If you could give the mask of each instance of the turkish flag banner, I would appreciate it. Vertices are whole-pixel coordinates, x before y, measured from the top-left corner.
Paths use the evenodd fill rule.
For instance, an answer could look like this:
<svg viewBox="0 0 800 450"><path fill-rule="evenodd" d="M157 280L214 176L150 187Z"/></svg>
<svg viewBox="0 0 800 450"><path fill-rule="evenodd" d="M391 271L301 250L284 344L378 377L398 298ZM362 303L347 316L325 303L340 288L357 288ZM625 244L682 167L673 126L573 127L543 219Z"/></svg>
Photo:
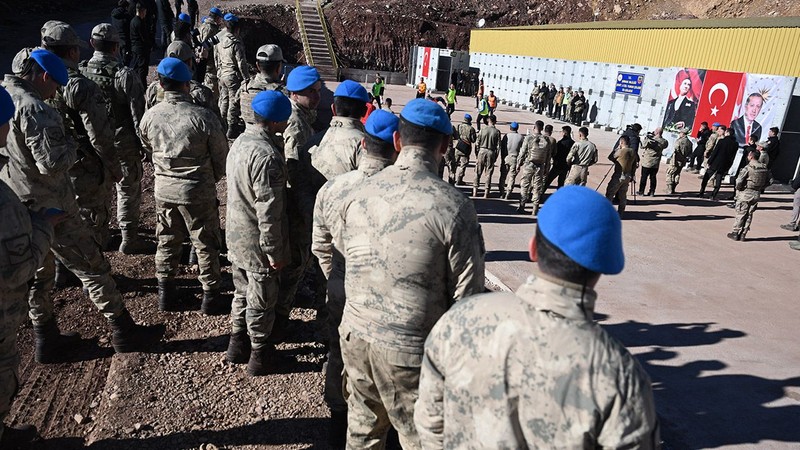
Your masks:
<svg viewBox="0 0 800 450"><path fill-rule="evenodd" d="M715 121L722 125L729 126L733 118L737 102L741 96L740 92L743 73L708 70L706 74L696 113L692 135L696 135L701 123L705 121L711 126Z"/></svg>
<svg viewBox="0 0 800 450"><path fill-rule="evenodd" d="M429 71L431 54L431 47L423 47L423 55L422 76L428 79L429 75Z"/></svg>

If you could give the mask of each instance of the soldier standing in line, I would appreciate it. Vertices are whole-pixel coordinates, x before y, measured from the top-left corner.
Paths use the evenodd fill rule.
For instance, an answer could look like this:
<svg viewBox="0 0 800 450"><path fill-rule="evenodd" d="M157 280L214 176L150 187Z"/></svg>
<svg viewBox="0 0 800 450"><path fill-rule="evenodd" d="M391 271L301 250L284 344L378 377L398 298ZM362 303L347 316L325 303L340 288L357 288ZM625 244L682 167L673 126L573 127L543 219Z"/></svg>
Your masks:
<svg viewBox="0 0 800 450"><path fill-rule="evenodd" d="M625 210L627 203L627 193L629 184L634 175L635 169L636 154L630 146L629 141L629 136L622 135L618 141L615 149L609 154L608 158L614 165L614 170L606 189L606 197L609 201L613 201L616 196L619 200L618 205L618 212L621 217Z"/></svg>
<svg viewBox="0 0 800 450"><path fill-rule="evenodd" d="M281 77L283 72L283 65L285 61L280 47L273 44L268 44L259 47L256 53L256 66L258 73L251 79L243 83L240 96L241 114L246 126L255 123L251 104L256 95L260 92L267 90L274 90L279 91L288 97L289 93L286 89Z"/></svg>
<svg viewBox="0 0 800 450"><path fill-rule="evenodd" d="M702 168L703 163L703 159L708 159L711 153L715 147L717 142L721 138L724 131L719 131L722 126L720 123L716 122L712 124L712 132L708 138L705 147L703 155L694 173L699 173Z"/></svg>
<svg viewBox="0 0 800 450"><path fill-rule="evenodd" d="M214 94L214 98L218 99L220 94L218 81L217 68L215 61L215 46L212 45L207 48L207 52L204 59L205 65L205 72L203 84L210 88ZM216 7L211 7L209 11L209 15L199 29L201 42L208 42L209 38L217 36L220 31L223 15L221 10Z"/></svg>
<svg viewBox="0 0 800 450"><path fill-rule="evenodd" d="M454 157L451 168L451 173L456 173L456 169L455 164L457 163L456 185L464 185L463 177L464 178L466 169L469 164L469 160L472 153L472 146L477 140L476 130L471 126L472 118L471 114L464 114L464 121L455 128L454 138L457 141L455 147Z"/></svg>
<svg viewBox="0 0 800 450"><path fill-rule="evenodd" d="M220 294L221 282L219 254L221 246L219 214L215 183L225 175L225 160L229 148L221 124L209 110L195 105L188 96L192 73L180 59L168 57L162 60L158 67L159 80L165 92L165 99L146 112L141 120L140 133L145 150L152 155L154 170L158 245L155 257L159 296L159 310L168 311L178 310L181 302L176 291L174 280L184 240L188 234L197 253L199 272L198 279L203 287L202 313L210 315L223 314L228 308Z"/></svg>
<svg viewBox="0 0 800 450"><path fill-rule="evenodd" d="M488 198L491 187L491 181L494 170L494 167L498 154L501 137L499 131L496 127L496 118L492 115L489 120L489 125L478 133L476 149L478 149L476 163L476 174L473 185L473 197L477 197L477 194L482 176L485 170L487 175L483 198Z"/></svg>
<svg viewBox="0 0 800 450"><path fill-rule="evenodd" d="M121 166L122 178L116 185L117 195L117 217L122 236L122 241L118 250L124 254L152 254L156 248L139 236L140 207L142 194L141 181L143 175L142 152L137 130L144 111L144 88L133 71L122 65L117 58L120 40L116 29L110 24L104 23L96 26L92 31L91 44L95 51L89 62L84 61L80 66L81 73L100 87L111 106L113 113L115 134L114 143L117 157Z"/></svg>
<svg viewBox="0 0 800 450"><path fill-rule="evenodd" d="M484 248L481 230L473 202L436 175L440 161L450 142L452 127L444 109L429 101L418 98L408 103L402 112L394 144L399 154L395 164L366 179L342 204L340 210L344 212L341 253L347 255L345 286L347 297L340 330L348 409L347 448L383 448L390 424L397 430L402 447L408 449L421 448L413 420L424 341L434 323L455 301L484 289Z"/></svg>
<svg viewBox="0 0 800 450"><path fill-rule="evenodd" d="M595 287L602 274L615 275L624 269L621 223L610 202L594 191L583 187L572 186L559 189L548 201L548 205L539 217L536 233L529 246L530 257L539 267L516 292L483 294L459 302L436 323L426 341L414 418L423 448L456 448L473 444L487 448L631 448L653 449L660 447L659 428L650 379L634 357L617 341L606 333L592 318L597 295Z"/></svg>
<svg viewBox="0 0 800 450"><path fill-rule="evenodd" d="M512 193L518 173L518 156L525 137L517 132L519 127L518 122L512 122L509 127L511 131L504 135L501 142L501 153L505 151L505 157L502 161L499 184L502 198L508 199Z"/></svg>
<svg viewBox="0 0 800 450"><path fill-rule="evenodd" d="M233 144L227 158L228 194L226 233L235 289L231 313L231 334L226 358L230 363L247 364L247 372L253 376L265 375L274 369L272 361L275 350L274 345L268 341L274 322L279 286L279 272L289 260L289 226L286 205L287 168L283 150L283 140L279 134L285 130L291 113L291 102L280 91L266 90L256 95L251 104L255 121Z"/></svg>
<svg viewBox="0 0 800 450"><path fill-rule="evenodd" d="M674 146L674 150L672 155L667 161L668 167L666 173L667 194L675 194L675 189L679 183L682 169L692 155L692 145L687 135L691 131L686 128L679 129L679 137Z"/></svg>
<svg viewBox="0 0 800 450"><path fill-rule="evenodd" d="M525 212L525 205L530 197L533 203L532 215L537 215L540 205L540 200L545 187L544 183L555 146L555 141L551 138L545 137L542 133L545 124L541 121L536 121L534 134L528 137L522 146L517 165L522 168L520 201L516 212Z"/></svg>
<svg viewBox="0 0 800 450"><path fill-rule="evenodd" d="M745 167L741 169L736 179L735 187L736 189L735 204L736 216L732 232L727 234L728 238L738 241L744 241L749 230L753 215L755 211L762 192L769 185L770 173L766 165L758 161L758 150L750 150L746 155L748 163Z"/></svg>
<svg viewBox="0 0 800 450"><path fill-rule="evenodd" d="M345 198L365 180L392 164L397 157L394 145L394 135L400 120L393 114L379 109L368 117L365 127L366 134L362 140L362 155L357 169L329 180L319 191L316 199L314 215L314 226L312 236L312 252L318 258L320 266L327 280L327 292L328 328L330 346L325 371L324 399L331 412L331 421L329 442L330 448L344 448L347 428L347 404L343 394L343 366L338 328L341 322L346 299L344 287L345 277L345 260L341 250L342 242L342 218L341 206Z"/></svg>
<svg viewBox="0 0 800 450"><path fill-rule="evenodd" d="M585 186L589 173L589 167L598 162L597 148L588 138L589 130L585 127L579 127L579 139L573 146L567 156L567 162L571 165L570 170L565 183L567 185L577 185Z"/></svg>
<svg viewBox="0 0 800 450"><path fill-rule="evenodd" d="M662 137L662 128L658 127L651 133L647 133L645 139L642 143L641 168L641 181L637 191L639 195L655 196L658 170L660 166L661 159L663 152L668 146L668 141ZM645 194L645 188L648 183L649 178L650 189Z"/></svg>
<svg viewBox="0 0 800 450"><path fill-rule="evenodd" d="M59 209L67 216L54 229L54 238L51 249L30 285L29 302L29 316L33 325L35 341L35 360L40 363L50 363L64 360L79 340L78 334L61 335L57 325L51 293L55 277L55 258L79 278L90 299L108 320L113 332L111 341L115 351L119 353L148 350L163 335L163 326L148 327L136 325L125 307L111 274L111 268L79 215L73 186L69 179L69 171L77 157L75 144L70 135L65 134L62 119L58 112L43 101L56 95L58 87L67 85L70 80L66 67L60 58L45 49L35 49L26 57L27 51L23 50L14 60L15 75L6 75L3 84L11 96L17 111L12 119L8 142L1 154L9 159L8 165L0 172L0 177L31 210L52 208Z"/></svg>
<svg viewBox="0 0 800 450"><path fill-rule="evenodd" d="M94 82L85 77L79 70L80 47L89 47L84 41L80 40L72 27L64 22L48 21L41 29L42 46L60 57L66 66L69 74L69 82L57 92L51 103L61 114L68 133L72 134L78 145L78 158L75 164L70 170L70 177L74 186L81 217L92 232L101 249L106 249L110 238L109 229L112 185L122 179L122 172L114 144L113 111L101 88Z"/></svg>
<svg viewBox="0 0 800 450"><path fill-rule="evenodd" d="M557 179L557 188L563 187L566 177L570 169L570 165L567 161L567 156L575 142L571 136L572 128L568 125L562 126L562 139L557 142L556 149L552 159L553 165L549 171L544 184L545 191L549 188L553 181Z"/></svg>
<svg viewBox="0 0 800 450"><path fill-rule="evenodd" d="M220 91L219 100L219 107L221 111L223 120L227 125L227 138L234 139L239 133L240 107L239 91L243 81L245 84L250 77L245 55L244 42L239 38L240 26L238 17L230 13L224 15L225 29L218 34L219 42L215 47L214 54Z"/></svg>

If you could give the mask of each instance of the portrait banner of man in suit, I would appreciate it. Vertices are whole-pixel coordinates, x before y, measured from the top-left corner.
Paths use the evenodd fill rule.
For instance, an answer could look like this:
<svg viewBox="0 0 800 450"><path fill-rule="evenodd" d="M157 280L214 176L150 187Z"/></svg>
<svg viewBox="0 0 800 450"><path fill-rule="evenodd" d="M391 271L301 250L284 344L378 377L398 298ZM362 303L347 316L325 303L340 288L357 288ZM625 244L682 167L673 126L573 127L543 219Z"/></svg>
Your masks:
<svg viewBox="0 0 800 450"><path fill-rule="evenodd" d="M682 68L677 71L673 85L669 88L669 96L664 115L662 126L666 131L676 132L680 129L686 127L691 129L694 122L700 96L703 89L703 81L705 77L705 70L688 68Z"/></svg>

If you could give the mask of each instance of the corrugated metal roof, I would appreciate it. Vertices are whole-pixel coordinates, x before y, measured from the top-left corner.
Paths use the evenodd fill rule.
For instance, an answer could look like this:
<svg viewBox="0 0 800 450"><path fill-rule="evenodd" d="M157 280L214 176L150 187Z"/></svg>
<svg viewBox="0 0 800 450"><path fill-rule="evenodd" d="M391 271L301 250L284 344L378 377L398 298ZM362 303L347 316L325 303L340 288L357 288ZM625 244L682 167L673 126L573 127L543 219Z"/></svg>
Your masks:
<svg viewBox="0 0 800 450"><path fill-rule="evenodd" d="M641 20L619 21L605 21L525 26L472 29L475 30L583 30L592 29L597 30L620 29L664 29L729 28L800 28L800 17L765 17L722 19L692 19L670 20Z"/></svg>

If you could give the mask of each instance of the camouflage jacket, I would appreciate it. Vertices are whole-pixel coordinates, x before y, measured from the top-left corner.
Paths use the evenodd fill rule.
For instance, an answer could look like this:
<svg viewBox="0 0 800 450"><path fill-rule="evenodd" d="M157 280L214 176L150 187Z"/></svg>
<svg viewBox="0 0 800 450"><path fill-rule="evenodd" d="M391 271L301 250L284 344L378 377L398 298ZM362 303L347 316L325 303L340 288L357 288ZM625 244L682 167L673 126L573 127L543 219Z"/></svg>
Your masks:
<svg viewBox="0 0 800 450"><path fill-rule="evenodd" d="M343 281L345 272L344 257L337 248L341 246L341 213L340 208L345 198L366 179L391 165L391 161L364 153L361 158L358 169L335 177L328 181L317 193L313 218L312 241L312 251L319 261L319 265L327 279L336 278Z"/></svg>
<svg viewBox="0 0 800 450"><path fill-rule="evenodd" d="M244 45L243 41L238 37L231 33L226 28L216 35L219 37L220 41L214 48L214 55L218 78L228 81L242 81L249 78L249 71L246 60Z"/></svg>
<svg viewBox="0 0 800 450"><path fill-rule="evenodd" d="M529 164L537 164L549 167L551 161L557 146L557 142L552 138L543 134L534 134L524 138L517 160L518 166Z"/></svg>
<svg viewBox="0 0 800 450"><path fill-rule="evenodd" d="M684 136L676 141L674 145L674 150L672 155L667 161L670 166L677 167L683 167L687 162L693 151L692 144L688 137Z"/></svg>
<svg viewBox="0 0 800 450"><path fill-rule="evenodd" d="M29 207L35 210L42 208L58 208L70 214L78 212L75 194L69 175L69 170L76 161L76 145L73 139L65 133L61 116L54 108L44 102L32 84L27 81L12 75L6 75L3 84L13 99L16 110L10 124L7 146L0 149L0 153L10 158L8 165L0 171L0 178L8 184L22 202L29 203Z"/></svg>
<svg viewBox="0 0 800 450"><path fill-rule="evenodd" d="M311 151L311 160L313 166L327 181L337 176L357 169L361 150L361 142L365 135L364 126L359 119L334 116L320 144Z"/></svg>
<svg viewBox="0 0 800 450"><path fill-rule="evenodd" d="M227 158L227 200L226 239L228 247L228 257L235 266L251 272L266 273L270 271L270 264L289 261L288 230L289 226L286 210L286 186L288 173L282 147L284 143L280 137L269 133L265 128L254 128L245 131L233 144Z"/></svg>
<svg viewBox="0 0 800 450"><path fill-rule="evenodd" d="M346 261L346 281L347 301L340 329L343 337L349 332L375 345L410 355L421 355L425 338L438 319L456 300L482 291L484 284L484 243L473 202L437 176L438 168L430 152L420 147L404 146L394 165L365 180L342 204L343 243L341 248Z"/></svg>
<svg viewBox="0 0 800 450"><path fill-rule="evenodd" d="M766 165L756 160L750 162L742 168L737 176L735 183L736 193L736 200L741 201L750 202L757 201L765 188L769 185L770 177L770 172Z"/></svg>
<svg viewBox="0 0 800 450"><path fill-rule="evenodd" d="M289 93L286 89L284 84L279 80L271 80L259 72L255 77L245 82L240 89L240 94L241 116L245 123L249 125L255 124L254 112L252 108L252 102L256 95L260 92L268 90L275 90L281 92L289 98Z"/></svg>
<svg viewBox="0 0 800 450"><path fill-rule="evenodd" d="M220 122L209 110L195 105L187 95L177 92L167 91L163 101L147 111L144 116L140 128L140 133L145 150L152 154L155 176L155 199L184 205L206 203L216 198L215 182L220 180L224 175L228 144Z"/></svg>
<svg viewBox="0 0 800 450"><path fill-rule="evenodd" d="M195 80L191 80L189 96L192 103L210 110L216 115L221 122L222 119L218 104L211 89ZM153 81L147 88L145 95L145 100L146 108L149 109L162 101L165 96L165 92L158 81Z"/></svg>
<svg viewBox="0 0 800 450"><path fill-rule="evenodd" d="M220 31L219 27L212 18L207 18L205 22L199 27L200 37L200 41L202 42L206 41L209 37L218 35ZM215 78L217 77L217 72L214 52L215 46L210 46L208 49L206 68L206 75Z"/></svg>
<svg viewBox="0 0 800 450"><path fill-rule="evenodd" d="M500 132L493 126L490 125L485 127L478 133L477 140L477 145L478 149L486 149L494 152L498 152L501 138Z"/></svg>
<svg viewBox="0 0 800 450"><path fill-rule="evenodd" d="M659 434L650 378L626 349L592 320L596 294L594 290L541 275L529 277L516 293L496 293L480 295L460 302L435 325L427 341L414 417L423 448L627 448L650 449L659 447Z"/></svg>
<svg viewBox="0 0 800 450"><path fill-rule="evenodd" d="M470 146L470 148L466 155L468 155L471 153L471 145L477 141L477 134L474 128L470 124L466 123L462 123L455 127L453 135L454 139L462 141Z"/></svg>
<svg viewBox="0 0 800 450"><path fill-rule="evenodd" d="M284 152L288 169L288 196L289 200L288 211L292 236L297 244L306 244L310 242L311 229L315 195L312 183L312 169L310 157L306 144L314 133L312 125L316 119L316 111L308 109L292 101L292 113L286 129L283 134L284 142Z"/></svg>
<svg viewBox="0 0 800 450"><path fill-rule="evenodd" d="M655 135L653 138L647 137L643 140L641 147L642 151L641 162L641 166L647 168L658 168L660 164L663 151L669 146L668 141Z"/></svg>
<svg viewBox="0 0 800 450"><path fill-rule="evenodd" d="M714 148L719 138L719 136L716 132L712 132L707 142L706 143L705 151L704 153L705 157L708 157L710 153Z"/></svg>
<svg viewBox="0 0 800 450"><path fill-rule="evenodd" d="M578 140L573 145L567 156L567 163L572 164L576 164L582 166L590 166L595 164L598 160L597 148L593 143L588 140Z"/></svg>

